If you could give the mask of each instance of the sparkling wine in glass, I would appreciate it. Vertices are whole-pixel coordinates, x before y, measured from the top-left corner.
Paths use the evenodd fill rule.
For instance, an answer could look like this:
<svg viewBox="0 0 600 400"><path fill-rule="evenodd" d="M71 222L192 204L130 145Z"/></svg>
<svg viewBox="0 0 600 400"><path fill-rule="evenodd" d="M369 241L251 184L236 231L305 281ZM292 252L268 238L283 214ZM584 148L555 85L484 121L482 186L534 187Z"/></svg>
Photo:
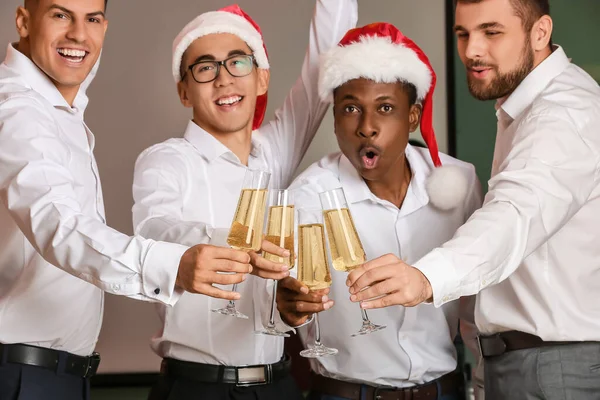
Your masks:
<svg viewBox="0 0 600 400"><path fill-rule="evenodd" d="M292 194L289 190L281 189L271 189L268 195L268 203L267 220L265 240L289 251L291 254L287 257L282 257L267 252L263 252L263 257L273 262L284 264L291 268L294 266L295 259L294 250L294 228L295 230L294 219L295 210L294 208ZM278 280L273 280L272 298L270 312L269 323L264 329L255 333L276 336L289 337L289 334L279 331L275 325L276 295Z"/></svg>
<svg viewBox="0 0 600 400"><path fill-rule="evenodd" d="M270 173L264 171L247 169L245 174L244 179L240 193L238 203L228 236L227 242L232 248L245 251L259 251L262 243L264 220L267 196L267 190L270 178ZM212 310L213 312L245 319L249 317L241 313L236 309L234 300L230 300L226 307ZM234 284L232 289L235 293L238 284Z"/></svg>
<svg viewBox="0 0 600 400"><path fill-rule="evenodd" d="M298 263L297 278L312 291L316 290L325 289L331 286L332 281L328 262L325 229L323 223L323 218L320 210L298 209ZM321 343L319 317L317 312L314 316L315 329L316 333L314 345L300 352L301 357L314 358L338 354L338 349L330 348Z"/></svg>
<svg viewBox="0 0 600 400"><path fill-rule="evenodd" d="M333 268L339 271L349 272L358 267L366 262L366 256L355 226L344 192L342 188L337 188L319 194L323 211L324 219L330 246ZM361 308L362 320L362 326L360 330L351 336L363 335L384 329L387 326L373 324L369 319L366 310Z"/></svg>

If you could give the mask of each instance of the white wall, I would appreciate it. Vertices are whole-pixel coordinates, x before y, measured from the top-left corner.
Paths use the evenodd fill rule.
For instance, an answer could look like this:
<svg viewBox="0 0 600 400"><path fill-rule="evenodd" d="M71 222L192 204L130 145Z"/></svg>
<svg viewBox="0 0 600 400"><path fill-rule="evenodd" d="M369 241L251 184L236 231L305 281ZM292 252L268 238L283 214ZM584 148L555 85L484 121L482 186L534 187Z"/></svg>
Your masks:
<svg viewBox="0 0 600 400"><path fill-rule="evenodd" d="M180 105L170 73L171 44L178 31L197 14L227 5L226 0L110 0L108 10L109 27L99 73L88 93L91 99L85 119L97 137L96 155L102 177L108 224L126 233L132 233L131 212L132 201L131 188L134 162L138 154L150 145L183 133L190 112ZM261 25L270 54L272 69L268 116L272 115L299 74L308 35L307 30L314 4L312 0L238 0L239 4ZM428 55L438 76L438 84L434 100L434 123L441 151L447 150L444 0L359 0L359 25L377 21L391 22L419 44ZM103 358L101 372L137 372L156 371L160 360L148 349L149 338L160 328L152 305L112 296L106 296L104 324L98 346ZM301 167L306 167L326 153L337 150L337 144L333 135L331 112L326 118ZM0 56L4 59L5 45L16 39L14 24L14 11L21 0L0 0Z"/></svg>

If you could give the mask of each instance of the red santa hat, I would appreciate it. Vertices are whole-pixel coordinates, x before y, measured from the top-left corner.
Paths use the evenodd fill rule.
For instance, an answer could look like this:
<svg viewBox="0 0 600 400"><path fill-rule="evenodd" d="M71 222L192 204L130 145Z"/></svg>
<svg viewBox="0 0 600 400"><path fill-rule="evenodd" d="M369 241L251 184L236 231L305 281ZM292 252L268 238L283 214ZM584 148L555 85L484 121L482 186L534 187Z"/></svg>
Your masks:
<svg viewBox="0 0 600 400"><path fill-rule="evenodd" d="M261 30L257 23L237 5L231 5L219 10L205 13L198 16L183 28L174 41L173 46L172 73L176 83L181 81L180 68L183 56L188 47L197 39L210 34L225 33L236 35L248 45L253 53L258 67L262 69L269 69L269 61ZM255 113L253 121L253 129L257 129L262 124L267 106L267 93L257 97Z"/></svg>
<svg viewBox="0 0 600 400"><path fill-rule="evenodd" d="M364 78L380 83L406 82L415 85L418 101L423 105L420 126L422 136L428 148L433 164L436 168L427 180L427 191L432 204L441 209L451 209L461 204L468 190L468 184L463 172L456 166L442 166L439 155L433 124L433 95L436 83L436 75L426 55L416 44L393 25L386 23L374 23L360 28L350 29L342 39L337 47L329 51L322 57L319 81L319 93L322 99L332 100L334 90L350 80Z"/></svg>

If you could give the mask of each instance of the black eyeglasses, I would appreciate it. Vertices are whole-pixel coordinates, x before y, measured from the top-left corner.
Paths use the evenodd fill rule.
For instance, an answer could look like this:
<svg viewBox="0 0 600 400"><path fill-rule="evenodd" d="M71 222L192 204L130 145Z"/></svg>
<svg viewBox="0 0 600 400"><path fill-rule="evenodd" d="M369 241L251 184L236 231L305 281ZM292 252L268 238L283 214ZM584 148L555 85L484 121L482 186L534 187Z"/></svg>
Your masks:
<svg viewBox="0 0 600 400"><path fill-rule="evenodd" d="M219 75L222 65L233 77L243 77L248 75L252 72L254 65L254 55L241 54L232 56L222 61L200 61L193 64L188 67L191 72L193 79L198 83L207 83L215 80ZM185 77L185 72L182 78L182 81Z"/></svg>

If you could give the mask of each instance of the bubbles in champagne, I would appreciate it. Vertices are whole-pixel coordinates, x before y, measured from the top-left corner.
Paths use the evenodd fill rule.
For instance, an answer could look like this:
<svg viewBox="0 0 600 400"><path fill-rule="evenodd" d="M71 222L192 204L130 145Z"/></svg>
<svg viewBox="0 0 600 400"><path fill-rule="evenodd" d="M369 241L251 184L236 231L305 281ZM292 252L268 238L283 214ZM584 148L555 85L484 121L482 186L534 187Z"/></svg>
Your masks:
<svg viewBox="0 0 600 400"><path fill-rule="evenodd" d="M324 229L323 224L307 224L298 226L298 249L299 253L298 264L298 279L303 283L311 290L324 289L331 286L331 276L327 259Z"/></svg>
<svg viewBox="0 0 600 400"><path fill-rule="evenodd" d="M330 246L332 261L335 270L347 272L365 263L366 259L363 247L356 230L352 217L348 208L343 208L324 211L324 218Z"/></svg>
<svg viewBox="0 0 600 400"><path fill-rule="evenodd" d="M270 253L264 252L263 256L272 262L281 263L293 268L295 262L294 237L294 205L287 206L276 206L270 207L268 216L266 240L280 247L284 248L290 252L290 257L281 257Z"/></svg>
<svg viewBox="0 0 600 400"><path fill-rule="evenodd" d="M264 218L267 195L267 190L263 189L258 190L252 189L242 189L238 204L230 230L227 242L232 248L242 250L251 251L249 250L257 251L261 249Z"/></svg>

